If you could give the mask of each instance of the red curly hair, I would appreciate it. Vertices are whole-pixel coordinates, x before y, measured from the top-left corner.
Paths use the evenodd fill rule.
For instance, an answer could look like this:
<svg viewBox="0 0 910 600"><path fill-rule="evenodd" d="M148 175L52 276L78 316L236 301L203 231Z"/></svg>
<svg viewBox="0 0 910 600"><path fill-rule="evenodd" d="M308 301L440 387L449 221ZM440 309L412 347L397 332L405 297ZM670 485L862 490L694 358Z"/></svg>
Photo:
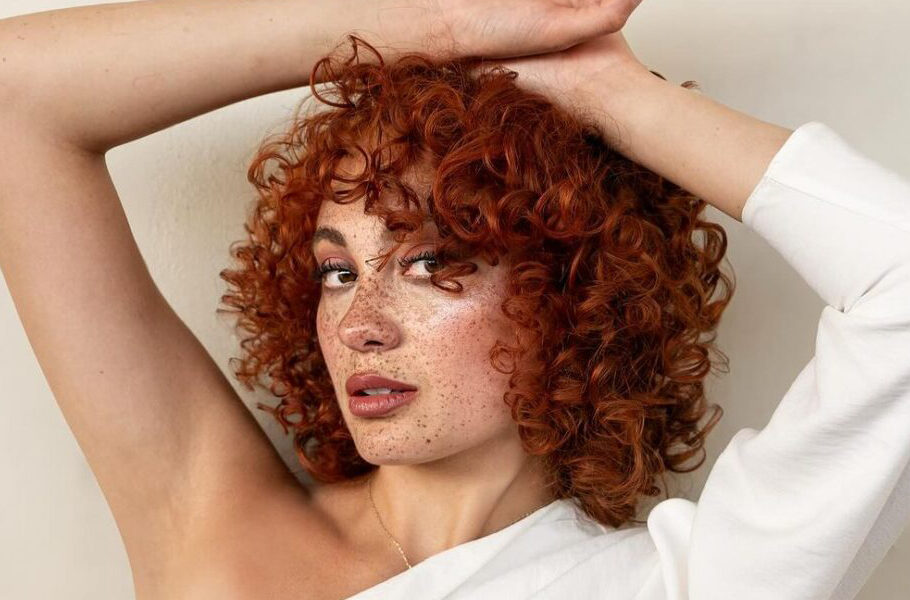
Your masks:
<svg viewBox="0 0 910 600"><path fill-rule="evenodd" d="M700 334L714 331L735 286L718 268L728 246L724 228L699 218L707 203L616 152L596 127L566 112L542 95L517 87L515 72L500 66L478 71L476 59L438 60L413 52L387 64L374 46L350 34L351 54L339 57L332 53L315 64L309 78L313 97L331 107L300 118L299 109L288 132L264 140L247 174L260 195L245 227L249 240L230 245L240 268L219 273L233 288L220 299L237 317L236 327L247 332L234 374L250 391L256 383L282 400L274 407L256 403L292 432L299 462L316 481L330 483L360 476L377 468L359 455L341 412L317 337L315 319L322 287L310 244L321 202L365 199L365 213L379 215L396 242L378 267L428 219L435 221L441 240L435 251L440 268L429 279L438 288L458 294L462 288L456 278L477 269L471 258L479 256L494 266L502 256L509 260L509 292L500 309L515 324L512 344L498 340L488 354L495 369L511 375L503 400L509 406L526 452L542 458L554 498L574 498L587 516L615 528L635 519L639 497L659 495L655 480L666 471L690 472L704 463L704 438L724 413L720 406L706 403L703 385L715 351L725 373L728 358ZM435 170L431 193L423 209L415 192L400 179L405 170L423 161ZM362 155L366 167L359 177L345 177L336 172L340 159ZM384 188L393 191L405 204L395 210L378 202ZM342 192L331 187L332 180L352 184ZM360 59L361 47L375 55L375 62ZM519 369L520 360L529 351L535 360ZM316 89L316 81L328 82L329 95ZM704 233L701 246L692 238L696 229ZM698 425L709 408L714 410L707 424ZM273 160L278 168L266 175L266 162ZM699 461L686 468L681 465L699 453Z"/></svg>

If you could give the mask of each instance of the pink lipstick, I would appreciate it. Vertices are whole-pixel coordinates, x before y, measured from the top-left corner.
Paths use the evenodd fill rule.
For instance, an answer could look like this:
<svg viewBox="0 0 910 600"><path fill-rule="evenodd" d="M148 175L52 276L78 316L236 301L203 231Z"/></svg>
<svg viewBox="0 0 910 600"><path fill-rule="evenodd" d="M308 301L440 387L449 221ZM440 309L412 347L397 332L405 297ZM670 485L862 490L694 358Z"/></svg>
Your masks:
<svg viewBox="0 0 910 600"><path fill-rule="evenodd" d="M401 406L409 403L417 397L417 388L410 384L386 378L374 373L360 373L352 376L347 380L346 387L351 414L362 417L377 417L386 415Z"/></svg>

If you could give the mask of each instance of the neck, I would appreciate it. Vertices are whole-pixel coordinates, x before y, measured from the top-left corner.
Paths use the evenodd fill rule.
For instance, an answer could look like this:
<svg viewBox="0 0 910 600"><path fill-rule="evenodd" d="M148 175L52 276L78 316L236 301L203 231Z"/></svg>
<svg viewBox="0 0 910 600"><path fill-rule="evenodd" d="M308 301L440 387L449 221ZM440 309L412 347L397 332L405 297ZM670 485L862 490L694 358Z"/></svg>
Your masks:
<svg viewBox="0 0 910 600"><path fill-rule="evenodd" d="M375 523L377 534L387 539L382 524L402 548L412 566L428 557L458 545L499 531L531 512L553 501L552 495L546 490L544 473L538 458L529 456L516 443L504 443L495 448L479 447L429 463L399 465L385 464L363 479L365 511L373 512L367 486L372 478L372 498L382 523ZM390 553L398 553L394 544L389 540Z"/></svg>

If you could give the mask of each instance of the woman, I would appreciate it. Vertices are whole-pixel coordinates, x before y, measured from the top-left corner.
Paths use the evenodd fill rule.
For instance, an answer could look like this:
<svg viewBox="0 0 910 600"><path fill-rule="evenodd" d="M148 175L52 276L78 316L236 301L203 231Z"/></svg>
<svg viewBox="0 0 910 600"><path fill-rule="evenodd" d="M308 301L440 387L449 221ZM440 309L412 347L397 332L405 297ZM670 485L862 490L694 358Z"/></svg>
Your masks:
<svg viewBox="0 0 910 600"><path fill-rule="evenodd" d="M814 121L792 131L754 119L656 77L639 62L618 33L636 3L618 1L584 9L515 3L445 2L401 6L269 0L213 3L186 0L118 4L27 15L1 22L5 73L0 208L0 265L43 371L111 506L130 558L137 597L340 598L850 598L910 516L907 498L910 410L910 185L855 152L825 125ZM297 432L298 456L321 484L308 492L292 477L206 353L161 297L142 263L103 162L106 150L210 110L266 92L297 86L312 66L311 84L338 81L324 100L338 110L310 116L261 152L249 173L261 192L237 269L222 274L236 288L224 298L251 335L237 376L248 383L265 379L282 401L274 415ZM725 245L722 231L696 219L705 201L741 221L773 245L825 300L815 357L791 386L765 430L740 430L717 461L698 503L669 498L652 509L645 526L631 526L638 497L657 493L653 480L697 453L708 430L700 382L710 364L697 334L714 328L730 293L709 304ZM346 32L360 29L386 53L340 64L317 60ZM523 91L504 72L460 60L471 55L505 59ZM703 249L688 239L696 227L710 231ZM443 62L437 68L407 52L417 50ZM581 124L593 118L603 139ZM282 168L267 176L270 158Z"/></svg>

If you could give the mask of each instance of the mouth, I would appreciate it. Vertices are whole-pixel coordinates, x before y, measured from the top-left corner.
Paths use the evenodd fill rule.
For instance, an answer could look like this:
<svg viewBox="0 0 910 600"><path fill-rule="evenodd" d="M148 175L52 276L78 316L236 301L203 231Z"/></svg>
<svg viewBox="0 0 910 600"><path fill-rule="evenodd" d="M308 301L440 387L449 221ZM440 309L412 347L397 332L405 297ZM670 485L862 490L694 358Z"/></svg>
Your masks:
<svg viewBox="0 0 910 600"><path fill-rule="evenodd" d="M416 386L407 383L384 377L375 373L358 373L349 377L346 383L346 391L350 396L377 395L412 391L416 391Z"/></svg>
<svg viewBox="0 0 910 600"><path fill-rule="evenodd" d="M418 392L416 390L393 393L389 393L350 395L348 403L349 408L352 414L359 417L372 418L385 416L391 413L400 407L411 403L416 397Z"/></svg>
<svg viewBox="0 0 910 600"><path fill-rule="evenodd" d="M417 396L417 387L410 384L381 376L375 373L360 373L350 376L346 383L346 388L349 398L349 407L352 413L357 416L368 417L382 416L403 405L410 403Z"/></svg>
<svg viewBox="0 0 910 600"><path fill-rule="evenodd" d="M386 395L404 392L407 391L415 391L413 390L400 389L384 388L369 388L365 389L362 389L350 395L357 396L369 396Z"/></svg>

